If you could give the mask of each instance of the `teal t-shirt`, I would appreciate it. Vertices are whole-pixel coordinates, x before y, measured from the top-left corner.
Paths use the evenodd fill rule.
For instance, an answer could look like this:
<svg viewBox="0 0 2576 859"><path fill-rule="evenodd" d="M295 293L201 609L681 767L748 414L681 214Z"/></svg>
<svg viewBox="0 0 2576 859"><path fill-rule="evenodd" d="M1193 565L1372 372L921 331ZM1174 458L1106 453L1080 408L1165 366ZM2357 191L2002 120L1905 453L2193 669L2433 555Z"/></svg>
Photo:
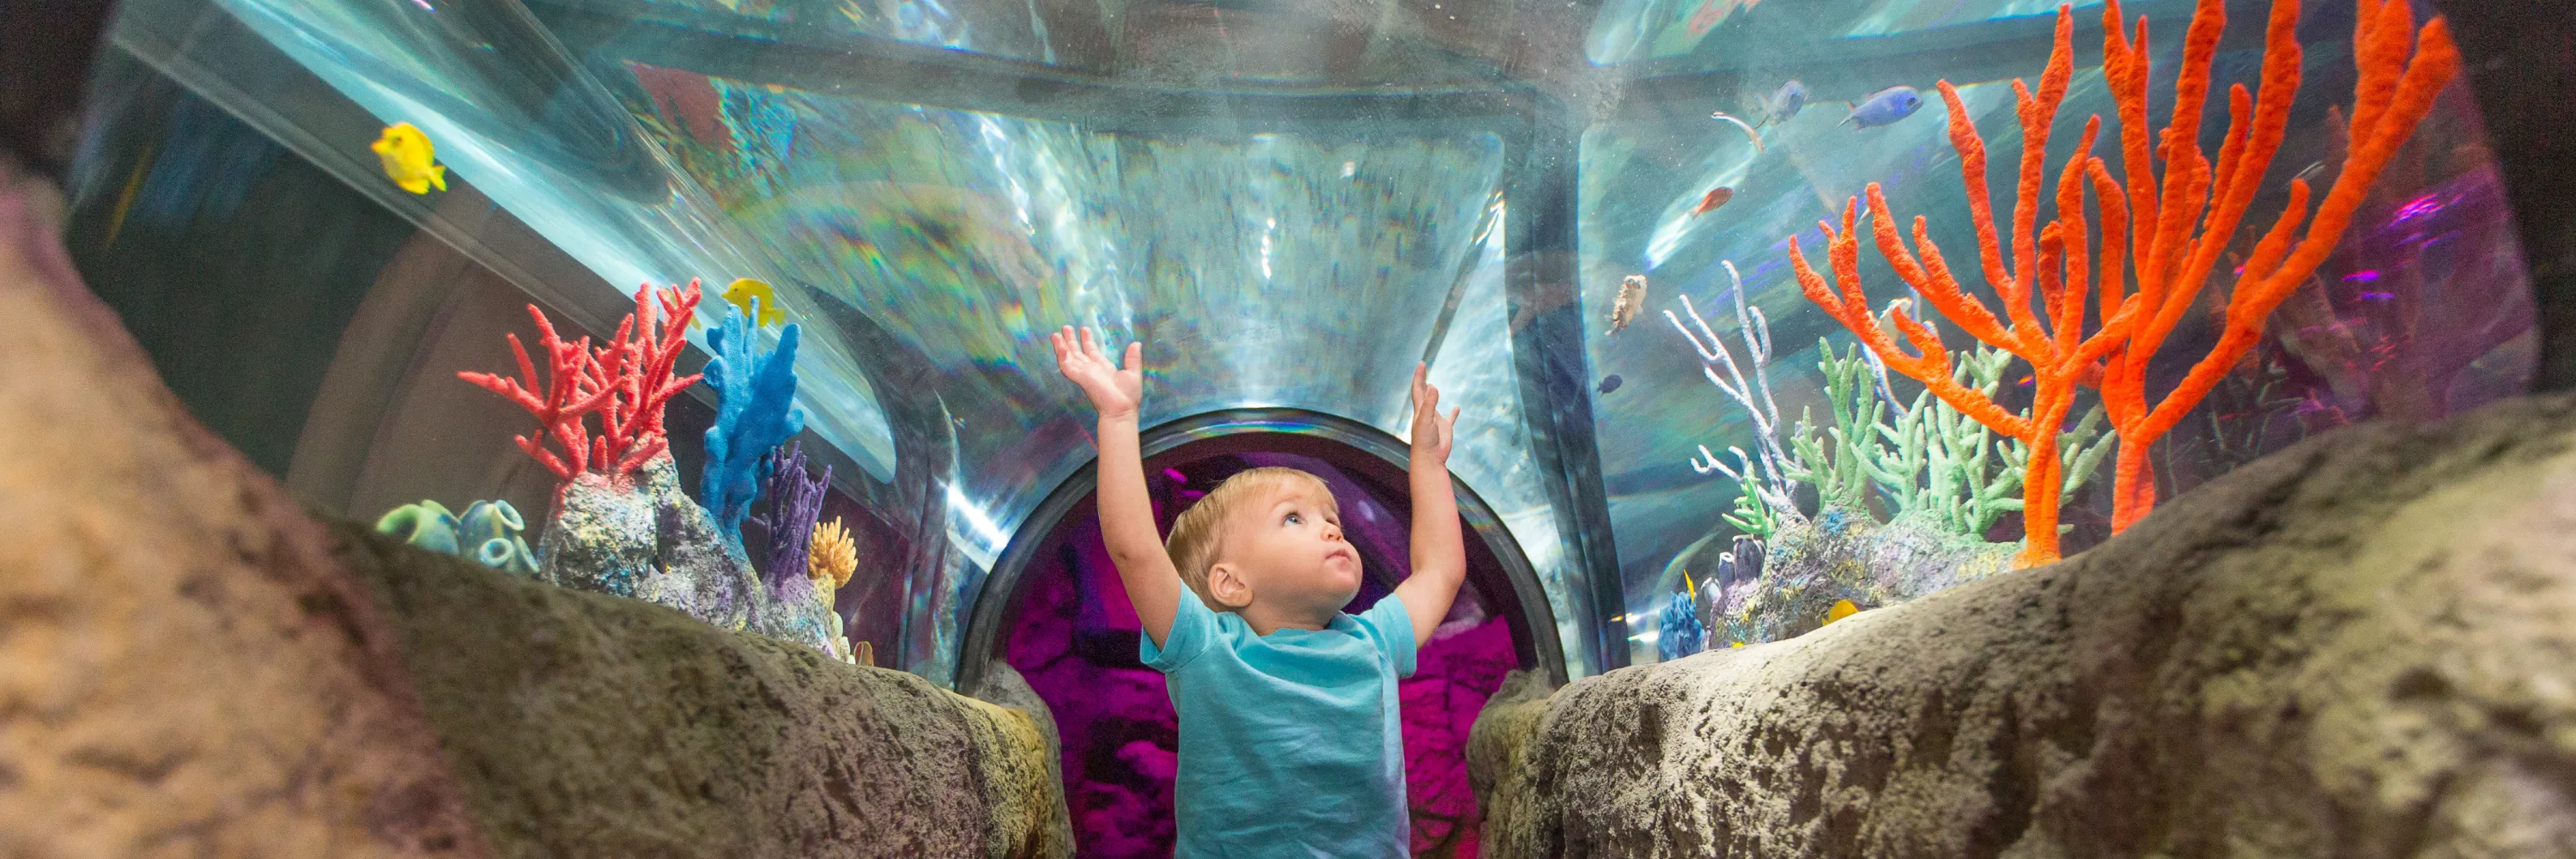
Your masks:
<svg viewBox="0 0 2576 859"><path fill-rule="evenodd" d="M1398 680L1415 671L1416 635L1402 602L1389 594L1360 615L1339 614L1325 630L1284 629L1258 636L1238 614L1214 612L1185 590L1163 647L1142 636L1143 663L1164 673L1178 719L1179 744L1176 786L1177 859L1313 859L1400 859L1410 853Z"/></svg>

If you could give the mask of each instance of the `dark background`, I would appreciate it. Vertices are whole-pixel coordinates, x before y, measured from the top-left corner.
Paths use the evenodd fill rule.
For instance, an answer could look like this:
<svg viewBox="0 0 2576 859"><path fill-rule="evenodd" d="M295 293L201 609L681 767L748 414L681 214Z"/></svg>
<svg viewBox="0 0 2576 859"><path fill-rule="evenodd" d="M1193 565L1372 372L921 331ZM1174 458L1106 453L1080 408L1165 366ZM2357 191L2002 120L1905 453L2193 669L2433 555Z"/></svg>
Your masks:
<svg viewBox="0 0 2576 859"><path fill-rule="evenodd" d="M10 165L39 174L58 184L68 169L78 131L78 110L91 60L112 6L111 0L0 0L0 178L5 178Z"/></svg>

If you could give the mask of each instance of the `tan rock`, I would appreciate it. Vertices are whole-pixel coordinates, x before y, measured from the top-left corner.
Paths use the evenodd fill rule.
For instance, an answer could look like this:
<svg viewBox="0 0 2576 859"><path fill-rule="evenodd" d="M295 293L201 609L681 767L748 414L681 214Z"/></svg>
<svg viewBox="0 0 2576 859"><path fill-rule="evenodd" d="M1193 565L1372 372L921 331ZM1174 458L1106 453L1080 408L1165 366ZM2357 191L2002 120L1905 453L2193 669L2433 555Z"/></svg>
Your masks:
<svg viewBox="0 0 2576 859"><path fill-rule="evenodd" d="M955 695L905 671L850 666L795 644L712 627L661 605L541 583L392 542L353 526L338 526L345 566L375 585L484 829L504 855L528 857L1069 857L1070 824L1043 736L1028 713Z"/></svg>
<svg viewBox="0 0 2576 859"><path fill-rule="evenodd" d="M1868 612L1791 640L1613 672L1539 695L1496 695L1475 729L1470 762L1487 817L1484 845L1497 857L1910 856L2576 856L2576 399L2556 396L2509 402L2430 428L2377 424L2336 432L2251 465L2164 505L2132 531L2065 563L1998 576L1903 605Z"/></svg>
<svg viewBox="0 0 2576 859"><path fill-rule="evenodd" d="M385 620L325 552L323 534L267 479L186 415L110 312L79 286L60 245L12 194L0 193L0 359L0 508L0 857L373 857L490 855L466 821L462 799L426 723Z"/></svg>
<svg viewBox="0 0 2576 859"><path fill-rule="evenodd" d="M550 586L396 543L354 524L318 525L288 502L276 485L186 415L110 312L79 286L59 245L3 190L0 197L0 431L0 747L0 857L797 857L1067 857L1070 827L1042 715L970 700L903 672L850 666L797 646L712 627L652 603Z"/></svg>

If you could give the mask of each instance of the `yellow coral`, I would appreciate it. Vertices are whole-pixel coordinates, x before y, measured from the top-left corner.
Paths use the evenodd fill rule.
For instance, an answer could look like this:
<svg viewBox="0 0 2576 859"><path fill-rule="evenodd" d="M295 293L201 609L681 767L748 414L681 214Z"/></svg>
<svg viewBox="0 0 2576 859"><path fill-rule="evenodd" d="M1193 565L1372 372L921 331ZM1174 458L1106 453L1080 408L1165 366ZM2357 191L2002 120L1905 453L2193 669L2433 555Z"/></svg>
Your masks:
<svg viewBox="0 0 2576 859"><path fill-rule="evenodd" d="M816 525L810 542L809 557L809 578L818 583L829 581L833 591L845 585L854 573L856 560L854 539L837 518L830 522Z"/></svg>

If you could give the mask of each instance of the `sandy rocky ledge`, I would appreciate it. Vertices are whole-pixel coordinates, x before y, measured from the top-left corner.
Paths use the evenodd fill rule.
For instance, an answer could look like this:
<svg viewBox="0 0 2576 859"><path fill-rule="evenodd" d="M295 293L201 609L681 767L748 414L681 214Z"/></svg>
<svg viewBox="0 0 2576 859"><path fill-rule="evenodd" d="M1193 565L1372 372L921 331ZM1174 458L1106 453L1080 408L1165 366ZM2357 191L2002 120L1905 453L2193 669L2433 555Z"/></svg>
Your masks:
<svg viewBox="0 0 2576 859"><path fill-rule="evenodd" d="M1469 751L1490 855L1502 857L1912 856L1947 857L2331 856L2344 857L2576 856L2576 399L2556 396L2509 401L2434 426L2366 425L2331 433L2245 467L2166 505L2130 532L2061 564L2010 573L1845 621L1789 641L1610 672L1552 692L1517 675L1481 714Z"/></svg>
<svg viewBox="0 0 2576 859"><path fill-rule="evenodd" d="M1065 857L1072 851L1045 714L967 700L903 672L845 666L800 647L709 627L657 605L530 582L306 516L266 477L188 417L112 314L79 284L58 242L15 194L0 197L0 395L0 657L0 857Z"/></svg>

